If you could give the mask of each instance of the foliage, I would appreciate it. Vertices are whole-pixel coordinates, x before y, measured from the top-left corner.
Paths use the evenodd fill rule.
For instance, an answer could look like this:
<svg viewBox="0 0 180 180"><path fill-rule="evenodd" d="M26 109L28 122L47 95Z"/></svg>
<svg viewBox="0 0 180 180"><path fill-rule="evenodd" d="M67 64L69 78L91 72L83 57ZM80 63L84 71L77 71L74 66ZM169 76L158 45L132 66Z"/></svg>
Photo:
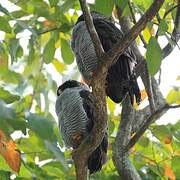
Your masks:
<svg viewBox="0 0 180 180"><path fill-rule="evenodd" d="M74 79L78 79L79 75L74 62L74 56L70 47L71 30L78 17L80 10L80 6L77 0L21 0L19 1L11 0L12 4L17 4L12 12L7 5L0 4L0 32L2 37L0 40L0 132L5 141L0 137L0 177L7 180L11 175L15 174L17 179L67 179L65 180L75 179L75 173L70 151L64 151L64 146L58 130L57 121L54 110L54 106L57 86L61 79L65 80L70 78ZM180 124L179 122L173 125L169 124L165 126L152 125L148 132L144 135L136 146L132 149L131 156L133 162L141 175L143 179L156 179L167 178L171 179L180 178L180 174L178 170L180 162L180 154L179 150L180 136L179 130ZM175 1L167 0L160 11L160 22L155 18L148 25L142 34L148 46L146 54L149 71L153 75L158 72L161 65L162 55L161 48L158 41L159 36L167 37L172 31L176 9L171 10L164 18L164 13L176 5ZM108 99L109 119L109 139L110 143L108 153L109 159L102 171L91 177L91 179L118 179L118 175L111 159L112 155L112 147L119 123L119 114L114 113L115 109L119 109L119 105L116 105ZM113 12L114 4L118 4L124 10L123 15L130 15L130 12L127 1L117 0L96 0L96 4L90 4L91 10L96 10L108 16ZM152 2L152 0L145 1L133 0L132 3L134 11L137 15L142 15ZM175 87L169 93L167 97L167 103L180 103L179 88ZM11 159L16 158L15 166L11 165ZM2 153L4 147L6 155ZM18 160L21 157L21 166ZM18 156L19 151L22 153Z"/></svg>

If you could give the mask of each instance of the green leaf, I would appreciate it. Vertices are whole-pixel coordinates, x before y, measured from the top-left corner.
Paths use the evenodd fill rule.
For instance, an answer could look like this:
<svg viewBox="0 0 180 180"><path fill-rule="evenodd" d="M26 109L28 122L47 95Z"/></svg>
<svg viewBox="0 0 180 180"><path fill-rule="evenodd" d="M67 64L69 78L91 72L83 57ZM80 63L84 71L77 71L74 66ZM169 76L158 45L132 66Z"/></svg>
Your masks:
<svg viewBox="0 0 180 180"><path fill-rule="evenodd" d="M24 97L17 103L16 104L15 109L16 113L18 113L22 112L26 110L29 110L31 107L32 102L33 98L33 95L28 95Z"/></svg>
<svg viewBox="0 0 180 180"><path fill-rule="evenodd" d="M5 103L1 100L0 101L0 129L3 129L4 132L8 134L12 133L15 130L21 130L25 135L26 133L26 124L25 119L22 119L24 118L18 116L12 108L7 107Z"/></svg>
<svg viewBox="0 0 180 180"><path fill-rule="evenodd" d="M14 18L20 18L24 16L28 15L28 13L22 10L16 10L18 11L14 11L11 13Z"/></svg>
<svg viewBox="0 0 180 180"><path fill-rule="evenodd" d="M2 6L1 5L0 3L0 11L9 16L10 16L10 14L8 10Z"/></svg>
<svg viewBox="0 0 180 180"><path fill-rule="evenodd" d="M52 161L48 163L43 166L42 165L42 169L46 171L49 175L60 177L64 176L63 168L64 170L64 168L59 162L55 161Z"/></svg>
<svg viewBox="0 0 180 180"><path fill-rule="evenodd" d="M35 54L34 43L33 36L31 36L31 39L30 37L28 46L29 50L29 55L27 60L29 65L33 62L35 58Z"/></svg>
<svg viewBox="0 0 180 180"><path fill-rule="evenodd" d="M0 174L1 180L6 180L10 179L10 177L11 173L7 171L7 168L6 171L0 170ZM1 165L0 164L0 166L1 166Z"/></svg>
<svg viewBox="0 0 180 180"><path fill-rule="evenodd" d="M45 46L43 52L43 59L46 64L48 64L53 60L55 51L55 42L54 38L50 38L50 39Z"/></svg>
<svg viewBox="0 0 180 180"><path fill-rule="evenodd" d="M23 78L22 78L21 74L14 71L11 71L7 69L1 69L0 74L1 81L2 80L8 83L10 83L19 84L23 82Z"/></svg>
<svg viewBox="0 0 180 180"><path fill-rule="evenodd" d="M166 138L170 137L168 138L172 138L172 135L170 131L167 126L163 125L160 125L156 126L152 126L151 130L153 134L154 135L161 141L165 141L166 139Z"/></svg>
<svg viewBox="0 0 180 180"><path fill-rule="evenodd" d="M0 88L0 99L2 99L8 104L13 103L15 101L19 100L20 98L18 95L14 95L12 94L8 91L2 88Z"/></svg>
<svg viewBox="0 0 180 180"><path fill-rule="evenodd" d="M128 0L114 0L114 2L119 8L120 6L121 11L122 9L122 14L123 16L127 16L128 15L130 11L129 10L128 4Z"/></svg>
<svg viewBox="0 0 180 180"><path fill-rule="evenodd" d="M65 64L62 63L56 59L53 59L52 63L57 71L57 72L62 73L66 70L66 68Z"/></svg>
<svg viewBox="0 0 180 180"><path fill-rule="evenodd" d="M11 40L10 38L9 45L9 52L11 56L11 60L13 64L14 60L16 63L18 56L19 58L22 57L23 53L23 50L19 43L19 40L14 38L12 38Z"/></svg>
<svg viewBox="0 0 180 180"><path fill-rule="evenodd" d="M32 4L34 8L34 13L35 13L39 16L46 17L47 19L50 15L49 14L49 8L47 3L43 1L37 1L33 3L32 1Z"/></svg>
<svg viewBox="0 0 180 180"><path fill-rule="evenodd" d="M8 68L8 55L6 50L4 46L4 44L0 43L0 63L1 71L9 69Z"/></svg>
<svg viewBox="0 0 180 180"><path fill-rule="evenodd" d="M162 56L162 52L160 47L155 37L151 37L148 44L147 49L146 56L148 69L151 76L155 75L157 73L161 65Z"/></svg>
<svg viewBox="0 0 180 180"><path fill-rule="evenodd" d="M60 149L60 148L57 147L57 145L46 141L45 143L48 149L52 152L53 152L58 161L60 161L63 166L65 171L67 171L69 169L67 164L65 160L64 154L63 153Z"/></svg>
<svg viewBox="0 0 180 180"><path fill-rule="evenodd" d="M4 17L0 16L0 30L8 33L11 33L11 28L8 22Z"/></svg>
<svg viewBox="0 0 180 180"><path fill-rule="evenodd" d="M50 6L53 7L57 5L58 1L59 0L49 0Z"/></svg>
<svg viewBox="0 0 180 180"><path fill-rule="evenodd" d="M149 138L148 138L144 136L142 136L138 142L138 144L144 147L147 147L148 146L150 142Z"/></svg>
<svg viewBox="0 0 180 180"><path fill-rule="evenodd" d="M1 156L1 154L0 154L0 170L3 170L7 172L8 171L11 172L12 171L2 156ZM2 171L0 171L2 173ZM0 176L1 178L2 176ZM2 175L0 174L0 175ZM4 180L5 180L5 179Z"/></svg>
<svg viewBox="0 0 180 180"><path fill-rule="evenodd" d="M167 32L168 28L168 27L167 23L165 19L162 19L160 23L158 31L158 35L163 35Z"/></svg>
<svg viewBox="0 0 180 180"><path fill-rule="evenodd" d="M70 47L70 45L66 40L62 39L61 40L61 52L63 59L66 64L72 64L74 60L74 55Z"/></svg>
<svg viewBox="0 0 180 180"><path fill-rule="evenodd" d="M31 113L27 118L28 122L27 124L30 129L36 133L39 137L43 139L48 140L51 142L53 142L57 141L56 134L55 136L54 129L55 123L54 121L47 118L42 115L37 114L33 114Z"/></svg>
<svg viewBox="0 0 180 180"><path fill-rule="evenodd" d="M153 0L148 0L144 1L140 0L133 0L133 3L137 5L142 11L144 11L152 4Z"/></svg>
<svg viewBox="0 0 180 180"><path fill-rule="evenodd" d="M174 104L172 103L180 104L180 90L176 89L172 89L168 94L166 98L168 104Z"/></svg>
<svg viewBox="0 0 180 180"><path fill-rule="evenodd" d="M114 5L114 1L112 0L102 0L104 1L100 0L96 0L95 3L95 4L90 5L92 11L93 10L99 12L107 16L111 16Z"/></svg>
<svg viewBox="0 0 180 180"><path fill-rule="evenodd" d="M110 135L113 133L115 126L114 122L110 120L108 122L108 130Z"/></svg>
<svg viewBox="0 0 180 180"><path fill-rule="evenodd" d="M22 138L20 142L20 144L18 144L18 148L22 150L24 153L26 157L30 161L34 161L34 159L37 155L39 157L40 161L47 159L51 159L54 158L53 152L52 154L50 151L48 151L44 143L44 141L42 141L42 139L38 137L35 133L30 130L28 132L29 137L27 138Z"/></svg>
<svg viewBox="0 0 180 180"><path fill-rule="evenodd" d="M172 167L174 174L175 172L176 178L180 177L179 164L180 166L180 156L174 156L172 159Z"/></svg>

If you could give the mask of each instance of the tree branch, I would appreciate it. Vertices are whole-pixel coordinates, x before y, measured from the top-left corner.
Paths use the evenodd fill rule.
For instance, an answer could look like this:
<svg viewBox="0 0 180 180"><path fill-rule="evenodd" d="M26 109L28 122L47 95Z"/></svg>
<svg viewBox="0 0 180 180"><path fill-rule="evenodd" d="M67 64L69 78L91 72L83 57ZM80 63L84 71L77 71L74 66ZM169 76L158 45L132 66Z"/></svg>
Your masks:
<svg viewBox="0 0 180 180"><path fill-rule="evenodd" d="M97 33L94 26L92 18L90 14L90 10L89 12L88 7L86 3L86 0L79 0L85 21L87 28L93 43L96 53L97 57L100 58L103 56L104 52L104 50L102 46L101 42Z"/></svg>
<svg viewBox="0 0 180 180"><path fill-rule="evenodd" d="M130 11L133 23L136 24L137 23L135 15L133 11L133 8L131 4L130 0L128 0L128 4ZM140 32L139 36L141 40L144 45L145 48L147 48L147 44L144 38Z"/></svg>
<svg viewBox="0 0 180 180"><path fill-rule="evenodd" d="M116 63L117 59L118 56L123 53L124 49L128 47L133 40L135 40L135 39L146 26L147 22L149 22L156 14L158 12L164 1L165 0L155 0L150 7L146 12L140 19L132 28L129 32L128 32L114 45L112 49L108 51L108 55L111 60L109 61L105 61L104 59L104 66L109 67L113 64Z"/></svg>
<svg viewBox="0 0 180 180"><path fill-rule="evenodd" d="M152 122L156 119L158 119L158 117L160 117L164 111L166 112L168 110L172 108L179 108L180 106L180 105L172 106L171 106L167 104L164 105L158 109L152 114L150 115L146 121L146 122L132 138L129 142L127 146L127 150L128 150L133 147L136 143L146 130Z"/></svg>
<svg viewBox="0 0 180 180"><path fill-rule="evenodd" d="M163 57L163 59L169 55L173 50L176 45L177 41L178 42L180 38L180 6L178 5L177 9L175 21L174 26L175 24L172 34L174 39L172 39L172 42L174 42L175 39L176 43L174 43L173 44L169 42L163 49L162 51ZM180 0L178 0L178 4L179 4L180 4Z"/></svg>
<svg viewBox="0 0 180 180"><path fill-rule="evenodd" d="M130 161L128 152L126 149L126 147L129 141L131 135L131 131L134 113L134 110L130 102L130 100L128 96L127 95L125 99L123 102L122 108L121 121L118 128L118 132L116 137L115 142L113 146L113 161L116 166L120 176L121 176L122 179L133 180L139 180L141 179L138 173L133 165Z"/></svg>

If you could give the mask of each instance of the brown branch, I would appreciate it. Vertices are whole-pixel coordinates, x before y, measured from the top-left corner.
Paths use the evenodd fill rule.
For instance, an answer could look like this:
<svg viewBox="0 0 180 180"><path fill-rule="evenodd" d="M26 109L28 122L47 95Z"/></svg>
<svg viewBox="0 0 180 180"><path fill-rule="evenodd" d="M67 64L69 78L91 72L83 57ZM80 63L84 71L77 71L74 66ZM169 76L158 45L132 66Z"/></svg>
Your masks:
<svg viewBox="0 0 180 180"><path fill-rule="evenodd" d="M133 40L135 40L135 39L146 26L147 22L149 22L156 14L158 12L164 1L165 0L155 0L150 7L146 12L140 19L132 28L129 32L124 35L113 47L109 52L108 50L108 55L111 60L109 61L105 61L104 59L104 66L109 67L113 64L116 63L117 59L118 56L123 53L124 49L128 47Z"/></svg>
<svg viewBox="0 0 180 180"><path fill-rule="evenodd" d="M178 6L177 9L175 21L174 25L175 25L173 30L172 35L176 42L178 42L180 38L180 6ZM177 43L173 44L169 42L163 49L162 51L163 57L163 59L169 55L173 50L176 44ZM178 0L178 4L180 4L180 0ZM174 41L173 38L172 41Z"/></svg>
<svg viewBox="0 0 180 180"><path fill-rule="evenodd" d="M180 3L176 5L171 8L167 11L165 13L163 17L163 20L170 12L171 14L171 10L172 11L179 6L180 6Z"/></svg>
<svg viewBox="0 0 180 180"><path fill-rule="evenodd" d="M131 139L128 144L127 146L127 150L128 150L134 146L137 142L139 139L150 125L155 119L157 119L165 110L165 112L170 109L175 108L179 108L180 106L180 105L171 106L167 104L164 105L158 109L152 114L149 116L144 124Z"/></svg>
<svg viewBox="0 0 180 180"><path fill-rule="evenodd" d="M97 33L94 26L92 18L90 14L90 10L89 12L88 7L86 3L86 0L79 0L85 21L87 28L92 40L96 53L96 54L98 58L103 57L101 56L105 53L104 52L101 42Z"/></svg>
<svg viewBox="0 0 180 180"><path fill-rule="evenodd" d="M118 132L116 136L115 141L113 145L113 161L117 168L119 174L122 180L123 179L139 180L141 179L137 171L131 162L129 158L129 155L127 150L126 152L126 147L129 141L131 135L131 131L134 114L134 110L132 106L128 95L126 97L122 104L122 108L121 121L118 128Z"/></svg>
<svg viewBox="0 0 180 180"><path fill-rule="evenodd" d="M133 22L135 25L137 23L136 18L134 13L133 8L131 4L130 0L128 0L128 4L130 11ZM141 40L144 45L145 48L147 48L147 44L142 34L140 32L139 36Z"/></svg>

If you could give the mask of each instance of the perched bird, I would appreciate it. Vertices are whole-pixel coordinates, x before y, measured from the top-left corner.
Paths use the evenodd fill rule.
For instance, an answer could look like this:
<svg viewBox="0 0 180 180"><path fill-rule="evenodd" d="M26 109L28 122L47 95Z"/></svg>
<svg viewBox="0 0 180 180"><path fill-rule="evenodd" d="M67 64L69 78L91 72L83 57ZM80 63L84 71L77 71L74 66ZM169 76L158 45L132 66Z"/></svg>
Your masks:
<svg viewBox="0 0 180 180"><path fill-rule="evenodd" d="M74 80L69 80L64 83L58 88L57 93L57 98L55 107L57 116L58 116L60 132L64 141L66 146L75 149L79 146L83 139L89 135L93 127L94 122L96 117L95 112L95 108L94 99L92 95L87 86L81 83ZM101 143L91 155L88 160L88 168L91 174L97 171L101 170L102 166L106 161L107 157L108 138L106 133Z"/></svg>
<svg viewBox="0 0 180 180"><path fill-rule="evenodd" d="M120 103L128 92L130 96L133 105L134 95L138 104L139 104L141 100L141 96L138 84L135 75L134 70L136 63L136 59L130 47L127 47L124 51L119 57L116 63L109 68L108 73L106 79L106 93L115 103ZM78 19L73 29L72 36L71 47L75 54L78 68L86 83L90 82L94 71L96 69L98 61L94 47L85 23L83 15L81 15ZM115 26L112 22L102 15L98 13L93 11L91 15L93 19L93 23L97 32L103 47L106 52L112 48L113 46L123 35L122 31Z"/></svg>

